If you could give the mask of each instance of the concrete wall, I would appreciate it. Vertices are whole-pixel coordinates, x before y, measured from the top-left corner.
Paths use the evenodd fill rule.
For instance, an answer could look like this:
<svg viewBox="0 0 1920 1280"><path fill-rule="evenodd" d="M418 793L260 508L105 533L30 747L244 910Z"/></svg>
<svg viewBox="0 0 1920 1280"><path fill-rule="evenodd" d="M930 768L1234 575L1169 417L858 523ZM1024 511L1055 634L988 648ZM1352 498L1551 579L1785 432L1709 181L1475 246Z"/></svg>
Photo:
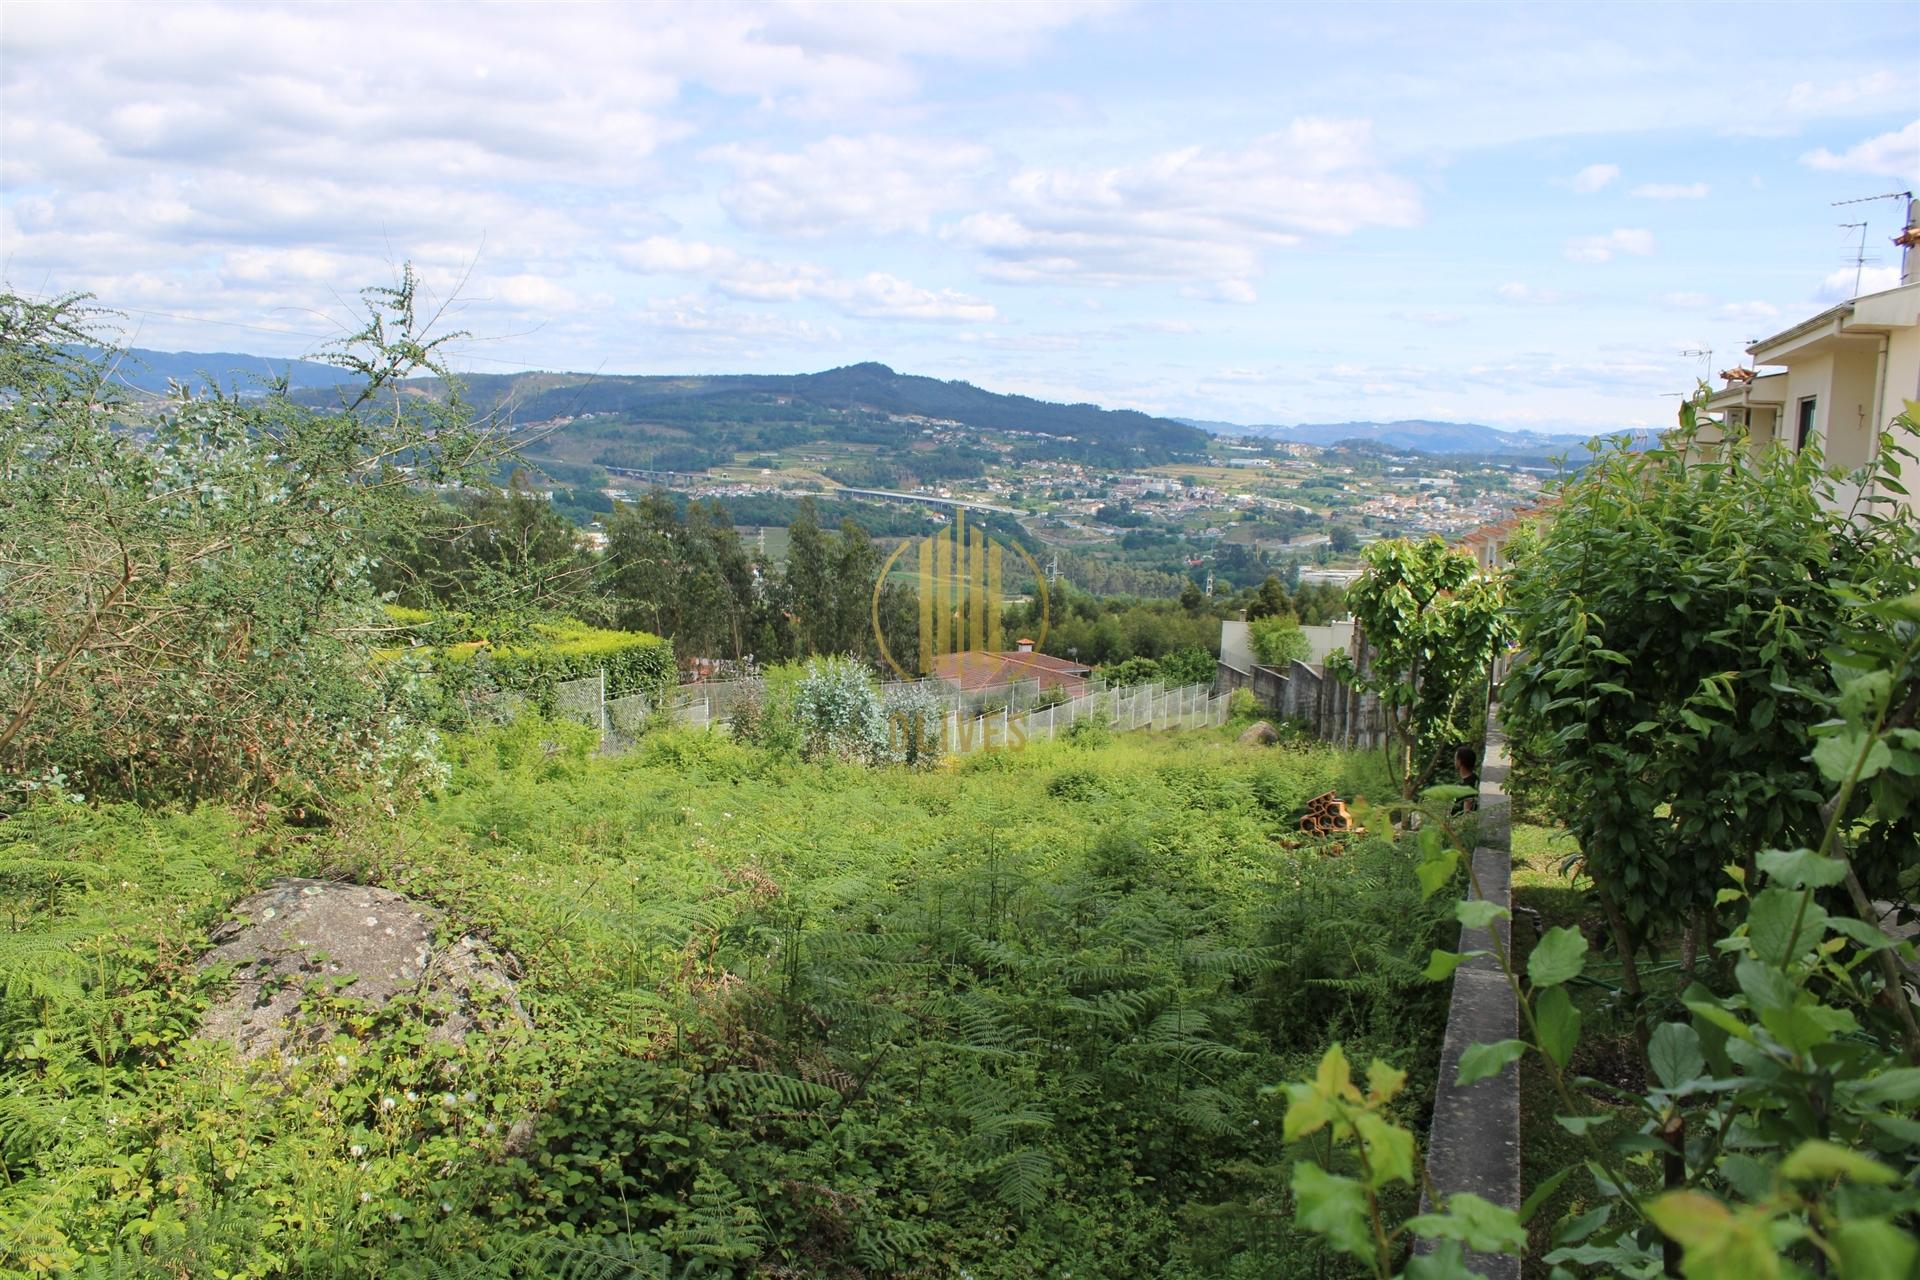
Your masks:
<svg viewBox="0 0 1920 1280"><path fill-rule="evenodd" d="M1427 1171L1433 1187L1446 1196L1466 1191L1513 1210L1521 1207L1520 1112L1517 1065L1509 1064L1501 1073L1464 1087L1454 1084L1462 1054L1470 1047L1516 1037L1519 1014L1512 988L1492 955L1482 955L1461 965L1454 973L1448 1023L1443 1043L1427 1155ZM1497 721L1490 714L1481 772L1477 846L1473 853L1473 877L1484 897L1511 911L1510 805L1504 786L1510 765L1505 740ZM1466 1266L1493 1280L1519 1280L1522 1264L1517 1256L1467 1253ZM1466 952L1510 946L1510 925L1496 921L1497 939L1484 929L1462 929L1458 950ZM1431 1253L1432 1242L1420 1241L1414 1252ZM1432 1208L1423 1195L1423 1210Z"/></svg>
<svg viewBox="0 0 1920 1280"><path fill-rule="evenodd" d="M1878 430L1873 421L1877 398L1877 344L1857 343L1841 347L1832 358L1832 380L1828 403L1821 406L1819 416L1824 433L1823 450L1827 464L1850 470L1866 464L1872 453L1872 445Z"/></svg>
<svg viewBox="0 0 1920 1280"><path fill-rule="evenodd" d="M1254 665L1251 649L1249 622L1240 620L1222 620L1219 661L1241 672L1249 672Z"/></svg>
<svg viewBox="0 0 1920 1280"><path fill-rule="evenodd" d="M1324 663L1328 654L1335 652L1348 652L1351 648L1356 624L1350 620L1323 625L1301 626L1308 643L1308 661L1317 664Z"/></svg>
<svg viewBox="0 0 1920 1280"><path fill-rule="evenodd" d="M1222 694L1236 688L1249 688L1265 712L1276 717L1304 721L1322 742L1353 749L1372 749L1384 745L1384 718L1376 695L1359 694L1318 666L1294 661L1286 671L1256 665L1246 672L1218 663L1215 691Z"/></svg>
<svg viewBox="0 0 1920 1280"><path fill-rule="evenodd" d="M1889 337L1884 386L1879 423L1884 430L1904 410L1906 401L1920 401L1920 324L1895 330ZM1909 490L1908 495L1889 495L1904 503L1911 510L1920 515L1920 487L1912 483L1913 475L1902 477ZM1902 441L1906 448L1920 455L1920 436L1906 432Z"/></svg>

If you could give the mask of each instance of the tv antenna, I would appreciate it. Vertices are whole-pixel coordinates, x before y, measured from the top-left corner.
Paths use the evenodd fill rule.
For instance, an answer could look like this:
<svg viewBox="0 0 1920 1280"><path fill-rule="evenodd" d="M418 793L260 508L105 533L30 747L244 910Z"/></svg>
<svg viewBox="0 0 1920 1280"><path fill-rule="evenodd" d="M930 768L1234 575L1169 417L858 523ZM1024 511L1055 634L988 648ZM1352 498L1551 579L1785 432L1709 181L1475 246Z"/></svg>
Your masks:
<svg viewBox="0 0 1920 1280"><path fill-rule="evenodd" d="M1703 378L1710 377L1712 370L1713 349L1709 347L1684 349L1678 353L1684 358L1701 358L1703 365Z"/></svg>
<svg viewBox="0 0 1920 1280"><path fill-rule="evenodd" d="M1863 276L1864 266L1869 260L1865 252L1867 221L1855 223L1839 224L1845 230L1859 230L1859 242L1854 259L1856 270L1855 285L1851 297L1859 297Z"/></svg>
<svg viewBox="0 0 1920 1280"><path fill-rule="evenodd" d="M1856 276L1853 296L1859 297L1865 264L1878 263L1878 259L1868 257L1865 252L1867 222L1839 224L1843 230L1859 230L1860 240L1854 258ZM1912 191L1902 191L1831 202L1830 207L1843 207L1889 200L1912 201Z"/></svg>

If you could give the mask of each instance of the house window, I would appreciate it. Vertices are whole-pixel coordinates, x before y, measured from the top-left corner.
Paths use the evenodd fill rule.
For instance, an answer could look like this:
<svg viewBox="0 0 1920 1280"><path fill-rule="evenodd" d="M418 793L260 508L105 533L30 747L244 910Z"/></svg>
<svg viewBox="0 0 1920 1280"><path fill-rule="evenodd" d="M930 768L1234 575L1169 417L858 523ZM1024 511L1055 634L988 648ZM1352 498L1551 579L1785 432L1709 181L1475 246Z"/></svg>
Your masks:
<svg viewBox="0 0 1920 1280"><path fill-rule="evenodd" d="M1799 400L1797 406L1798 415L1796 437L1796 450L1803 450L1810 440L1814 425L1816 398L1808 397Z"/></svg>

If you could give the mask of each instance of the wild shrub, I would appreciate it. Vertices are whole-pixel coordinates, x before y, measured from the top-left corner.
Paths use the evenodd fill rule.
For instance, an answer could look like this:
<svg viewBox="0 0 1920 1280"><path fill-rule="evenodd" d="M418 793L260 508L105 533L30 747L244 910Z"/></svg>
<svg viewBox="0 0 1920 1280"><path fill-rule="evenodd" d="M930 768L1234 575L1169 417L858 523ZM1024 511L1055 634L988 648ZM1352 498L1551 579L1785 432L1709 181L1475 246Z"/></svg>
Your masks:
<svg viewBox="0 0 1920 1280"><path fill-rule="evenodd" d="M1829 652L1850 631L1891 632L1871 606L1920 587L1919 534L1910 515L1848 512L1816 449L1750 455L1743 440L1723 453L1702 448L1686 428L1664 448L1640 454L1605 449L1563 490L1556 514L1514 566L1511 594L1522 655L1503 687L1503 712L1530 761L1542 761L1630 966L1634 949L1663 932L1686 930L1697 943L1730 862L1752 873L1757 852L1768 847L1815 846L1826 823L1819 757L1843 673ZM1894 891L1917 846L1913 817L1903 813L1866 835L1856 870L1876 897ZM1902 450L1890 435L1869 469L1850 478L1857 485L1890 479Z"/></svg>
<svg viewBox="0 0 1920 1280"><path fill-rule="evenodd" d="M805 763L716 735L675 730L622 757L598 756L581 726L526 723L452 739L453 778L430 803L322 831L246 826L236 817L39 805L0 827L0 907L31 964L8 958L15 985L0 1002L0 1268L83 1271L119 1248L130 1274L368 1277L462 1275L529 1278L627 1266L620 1274L854 1277L968 1272L982 1280L1053 1274L1213 1277L1311 1273L1321 1246L1289 1224L1279 1104L1261 1090L1322 1050L1329 1027L1426 1049L1440 1028L1432 991L1393 986L1386 953L1420 956L1434 943L1420 914L1376 893L1366 874L1393 849L1329 859L1280 847L1274 819L1252 800L1255 774L1292 764L1337 776L1337 752L1230 752L1208 733L996 750L991 771L877 769ZM203 986L192 960L225 905L268 876L334 866L370 869L516 957L535 1032L452 1050L423 1041L404 1011L343 1011L343 1036L287 1079L251 1076L220 1049L191 1042ZM1291 946L1276 911L1306 887L1325 951L1356 945L1316 919L1346 920L1369 956L1371 985L1341 988ZM1051 792L1076 771L1101 792L1086 804Z"/></svg>
<svg viewBox="0 0 1920 1280"><path fill-rule="evenodd" d="M368 324L323 354L362 378L339 409L318 412L295 400L284 385L177 394L155 407L129 404L112 374L112 356L95 357L94 319L77 298L44 304L0 294L0 580L0 777L0 806L16 804L25 788L49 783L91 796L190 801L207 797L276 798L315 808L370 782L404 790L419 782L432 750L416 710L420 692L413 668L373 661L372 641L383 629L365 547L408 509L408 483L471 479L497 447L455 400L416 395L402 387L413 374L445 372L417 310L411 271L395 287L367 291Z"/></svg>
<svg viewBox="0 0 1920 1280"><path fill-rule="evenodd" d="M841 657L811 659L794 690L793 715L800 728L806 754L851 762L877 762L885 759L889 751L889 733L884 704L870 672L856 661Z"/></svg>
<svg viewBox="0 0 1920 1280"><path fill-rule="evenodd" d="M935 689L923 682L888 689L882 702L888 731L888 758L913 767L930 767L938 763L943 755L946 713L945 704Z"/></svg>
<svg viewBox="0 0 1920 1280"><path fill-rule="evenodd" d="M1312 660L1309 643L1298 622L1291 613L1278 613L1257 618L1249 623L1249 639L1256 657L1261 664L1271 667L1285 667L1294 660L1304 662Z"/></svg>

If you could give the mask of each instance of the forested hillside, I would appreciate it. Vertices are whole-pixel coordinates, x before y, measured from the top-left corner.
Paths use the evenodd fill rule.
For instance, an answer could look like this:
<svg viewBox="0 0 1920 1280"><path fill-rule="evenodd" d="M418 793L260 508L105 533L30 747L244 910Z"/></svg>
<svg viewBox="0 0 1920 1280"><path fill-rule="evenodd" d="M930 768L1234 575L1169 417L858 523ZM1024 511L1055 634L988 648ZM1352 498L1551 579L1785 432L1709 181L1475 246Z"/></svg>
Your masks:
<svg viewBox="0 0 1920 1280"><path fill-rule="evenodd" d="M474 408L514 427L543 426L541 452L569 461L671 470L697 470L730 462L738 454L773 452L813 440L897 447L915 444L924 424L897 420L908 417L956 424L965 431L1021 432L1036 437L1020 447L1035 457L1139 467L1203 455L1207 433L1167 418L1085 404L1067 405L996 393L963 383L897 373L883 364L865 363L813 374L779 375L645 376L538 373L470 376L461 383ZM980 474L965 447L918 451L910 466L921 480ZM301 398L316 407L328 403L328 393L314 390ZM430 381L420 385L423 394L437 391Z"/></svg>

